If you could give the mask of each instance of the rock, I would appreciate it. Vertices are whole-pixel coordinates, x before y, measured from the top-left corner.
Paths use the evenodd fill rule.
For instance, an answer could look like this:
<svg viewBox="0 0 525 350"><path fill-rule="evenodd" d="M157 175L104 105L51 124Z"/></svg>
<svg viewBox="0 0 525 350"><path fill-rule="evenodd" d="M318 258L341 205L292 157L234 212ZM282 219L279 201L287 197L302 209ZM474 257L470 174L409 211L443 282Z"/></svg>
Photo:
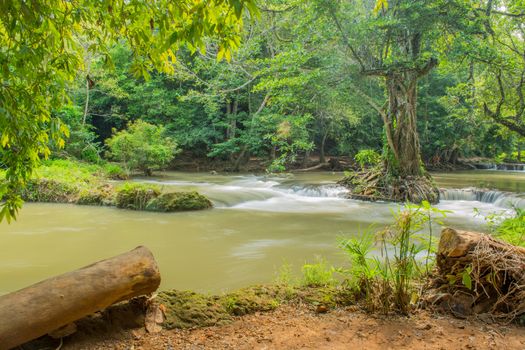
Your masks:
<svg viewBox="0 0 525 350"><path fill-rule="evenodd" d="M147 204L146 209L150 211L167 212L198 210L208 209L213 206L210 200L206 197L194 191L192 192L177 192L165 193L153 199Z"/></svg>
<svg viewBox="0 0 525 350"><path fill-rule="evenodd" d="M328 308L324 305L318 305L316 309L316 313L326 313L328 312Z"/></svg>

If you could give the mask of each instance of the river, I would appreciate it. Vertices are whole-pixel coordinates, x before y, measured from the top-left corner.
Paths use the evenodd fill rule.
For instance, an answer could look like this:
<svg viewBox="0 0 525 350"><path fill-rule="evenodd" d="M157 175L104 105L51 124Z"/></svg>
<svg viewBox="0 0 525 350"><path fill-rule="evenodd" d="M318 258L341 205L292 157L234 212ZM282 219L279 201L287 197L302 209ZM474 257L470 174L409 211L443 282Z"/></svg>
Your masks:
<svg viewBox="0 0 525 350"><path fill-rule="evenodd" d="M65 272L120 253L143 244L152 250L160 266L162 278L161 288L190 289L203 292L218 292L257 283L272 282L283 264L290 264L297 272L304 263L314 261L318 255L335 265L345 264L346 258L337 246L338 238L356 235L372 224L385 225L392 221L392 210L400 209L398 204L372 203L344 199L345 190L334 183L342 177L341 173L307 173L288 176L218 175L168 172L153 178L135 180L151 182L184 190L196 189L214 201L214 209L205 211L168 214L130 211L112 208L57 204L25 204L18 220L10 225L4 222L0 224L0 294L18 289L53 275ZM504 212L511 205L522 205L519 193L525 192L525 173L486 171L471 171L434 175L439 186L444 188L489 187L498 190L479 194L472 190L447 190L439 208L453 211L445 220L445 224L464 229L483 230L486 222L474 213L475 208L485 215L494 212Z"/></svg>

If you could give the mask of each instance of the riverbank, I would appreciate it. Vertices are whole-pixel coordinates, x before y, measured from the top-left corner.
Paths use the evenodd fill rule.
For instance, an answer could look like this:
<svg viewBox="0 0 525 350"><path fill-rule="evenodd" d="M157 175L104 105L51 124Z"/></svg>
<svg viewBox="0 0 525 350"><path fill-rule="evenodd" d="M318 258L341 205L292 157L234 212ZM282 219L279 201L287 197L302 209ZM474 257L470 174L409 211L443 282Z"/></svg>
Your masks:
<svg viewBox="0 0 525 350"><path fill-rule="evenodd" d="M208 209L213 206L209 199L195 191L170 191L153 184L146 184L129 181L130 177L121 167L115 164L106 163L99 165L67 160L55 160L53 161L46 161L38 168L21 193L22 199L28 202L53 203L63 203L98 206L112 206L122 209L139 210L161 212L172 212Z"/></svg>
<svg viewBox="0 0 525 350"><path fill-rule="evenodd" d="M523 349L525 345L525 333L522 326L488 323L475 318L458 319L446 314L439 314L432 310L417 310L408 316L369 314L361 310L359 306L347 299L332 299L334 295L343 295L340 290L318 287L300 288L260 286L216 297L207 297L207 303L201 304L202 297L188 292L177 292L179 303L193 310L194 317L188 321L206 320L204 327L189 323L183 328L164 327L148 333L143 325L145 316L139 303L121 304L77 322L77 332L63 339L52 339L48 337L26 344L22 348L26 350L41 349L47 347L55 349L61 344L61 350L150 349L346 349L352 348L383 349ZM244 308L231 308L228 320L198 317L203 310L210 315L221 303L230 300L230 306L244 305ZM279 299L288 292L287 300ZM239 296L244 296L242 304ZM257 296L254 291L262 292ZM282 293L276 298L275 293Z"/></svg>

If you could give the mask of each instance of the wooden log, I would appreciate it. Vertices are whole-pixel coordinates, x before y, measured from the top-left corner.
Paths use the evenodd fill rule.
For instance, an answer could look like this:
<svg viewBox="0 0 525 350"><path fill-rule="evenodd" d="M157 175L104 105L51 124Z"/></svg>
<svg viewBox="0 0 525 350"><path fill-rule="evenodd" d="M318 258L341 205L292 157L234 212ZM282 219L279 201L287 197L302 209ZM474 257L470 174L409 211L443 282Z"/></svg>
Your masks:
<svg viewBox="0 0 525 350"><path fill-rule="evenodd" d="M101 310L115 303L154 292L160 284L160 273L152 254L147 248L140 246L131 251L106 260L101 261L74 271L50 278L15 292L0 297L0 350L9 349L46 334L88 315Z"/></svg>
<svg viewBox="0 0 525 350"><path fill-rule="evenodd" d="M463 317L475 313L485 313L504 320L512 321L525 315L525 249L499 240L487 234L445 228L442 232L437 254L437 272L433 285L439 294L445 293L448 298L442 299L444 307L453 311L455 315ZM435 305L435 301L430 302Z"/></svg>
<svg viewBox="0 0 525 350"><path fill-rule="evenodd" d="M450 228L444 228L441 233L437 256L437 266L442 270L450 269L454 265L461 262L463 265L470 263L473 257L472 255L474 251L478 246L482 240L484 245L495 252L510 254L521 256L525 259L525 248L515 246L493 238L488 235L482 233L458 230Z"/></svg>

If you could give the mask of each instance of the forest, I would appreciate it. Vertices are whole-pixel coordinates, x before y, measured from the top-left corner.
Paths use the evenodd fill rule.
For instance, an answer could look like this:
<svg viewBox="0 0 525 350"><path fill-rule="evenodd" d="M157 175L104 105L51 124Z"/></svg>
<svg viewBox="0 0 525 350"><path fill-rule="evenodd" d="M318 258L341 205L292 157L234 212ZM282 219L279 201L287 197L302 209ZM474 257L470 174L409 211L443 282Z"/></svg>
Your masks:
<svg viewBox="0 0 525 350"><path fill-rule="evenodd" d="M259 334L240 344L248 323L265 334L279 328L284 335L271 338L269 348L344 348L351 336L353 346L372 347L388 342L401 349L415 339L415 348L437 349L455 337L475 348L503 346L503 340L477 332L475 342L468 335L488 323L499 334L507 323L508 349L523 347L525 276L525 2L521 0L121 0L0 0L0 239L0 281L0 309L12 322L0 321L0 350L26 345L30 349L60 341L59 349L102 349L128 345L156 349L176 340L178 348L256 348L268 340ZM399 318L388 321L399 340L374 323L381 338L353 337L372 314L413 317L407 330ZM314 315L318 332L300 344L290 341L289 312L306 332ZM199 343L207 328L232 324L232 337L222 328L211 331L227 339L227 345L212 339ZM335 331L336 320L360 309L360 323ZM433 316L435 312L471 322L458 328ZM432 329L446 329L429 344L418 334ZM93 326L114 323L121 336ZM124 324L131 312L142 321L129 327ZM319 330L327 327L340 335L332 336ZM259 325L259 312L271 315ZM65 294L64 308L56 303Z"/></svg>

